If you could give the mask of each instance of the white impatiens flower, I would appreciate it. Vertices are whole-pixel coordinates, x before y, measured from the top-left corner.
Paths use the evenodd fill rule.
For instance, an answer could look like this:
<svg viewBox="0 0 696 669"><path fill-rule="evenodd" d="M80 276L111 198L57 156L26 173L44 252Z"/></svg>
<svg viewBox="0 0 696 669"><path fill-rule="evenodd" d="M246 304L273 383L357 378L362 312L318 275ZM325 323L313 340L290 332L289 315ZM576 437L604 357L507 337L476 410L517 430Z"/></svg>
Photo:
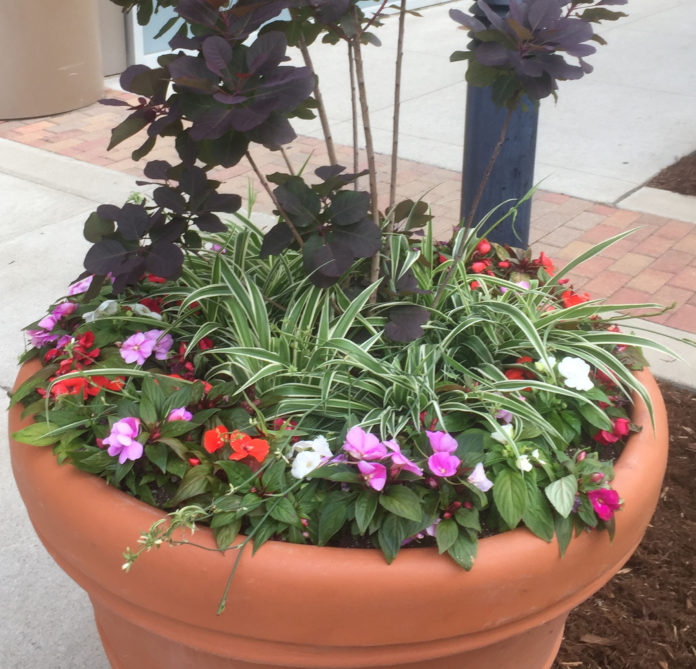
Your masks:
<svg viewBox="0 0 696 669"><path fill-rule="evenodd" d="M298 452L309 451L313 451L324 457L332 457L333 455L330 449L328 442L325 437L321 435L312 440L305 440L296 442L293 446L293 450Z"/></svg>
<svg viewBox="0 0 696 669"><path fill-rule="evenodd" d="M298 479L302 479L315 469L321 465L324 459L320 453L312 450L305 450L298 452L292 462L291 471L292 476Z"/></svg>
<svg viewBox="0 0 696 669"><path fill-rule="evenodd" d="M547 373L551 371L555 366L557 361L555 357L551 356L547 356L548 366L544 358L534 363L535 368L541 373Z"/></svg>
<svg viewBox="0 0 696 669"><path fill-rule="evenodd" d="M541 464L545 464L545 461L540 457L540 453L539 449L534 449L531 454L534 459L536 460Z"/></svg>
<svg viewBox="0 0 696 669"><path fill-rule="evenodd" d="M522 472L528 472L532 470L533 466L529 459L529 456L525 454L518 457L515 464Z"/></svg>
<svg viewBox="0 0 696 669"><path fill-rule="evenodd" d="M591 369L588 363L579 358L566 356L558 364L558 371L564 378L564 383L567 387L578 390L585 391L592 389L594 385L589 377Z"/></svg>
<svg viewBox="0 0 696 669"><path fill-rule="evenodd" d="M151 310L146 306L139 303L128 305L134 314L145 317L152 318L158 320L163 320L161 314Z"/></svg>
<svg viewBox="0 0 696 669"><path fill-rule="evenodd" d="M291 471L292 476L299 479L303 478L333 456L326 438L321 435L312 440L305 440L296 442L293 446L293 449L296 453L292 462Z"/></svg>
<svg viewBox="0 0 696 669"><path fill-rule="evenodd" d="M120 308L117 300L110 299L103 302L93 311L84 313L83 316L85 322L92 322L97 319L106 316L112 316L117 314Z"/></svg>
<svg viewBox="0 0 696 669"><path fill-rule="evenodd" d="M512 424L508 424L506 425L500 425L497 430L496 430L491 433L491 437L498 442L502 444L506 444L513 443L513 438L514 428Z"/></svg>

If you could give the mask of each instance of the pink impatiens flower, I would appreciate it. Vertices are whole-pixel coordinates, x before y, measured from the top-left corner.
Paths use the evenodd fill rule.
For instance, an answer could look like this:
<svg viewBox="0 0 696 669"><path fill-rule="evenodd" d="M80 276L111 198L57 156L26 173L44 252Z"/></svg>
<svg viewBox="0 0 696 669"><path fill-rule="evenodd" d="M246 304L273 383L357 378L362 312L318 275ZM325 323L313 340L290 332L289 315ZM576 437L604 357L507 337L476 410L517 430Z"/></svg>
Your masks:
<svg viewBox="0 0 696 669"><path fill-rule="evenodd" d="M597 516L604 521L610 520L613 516L615 511L619 510L621 505L620 499L618 494L614 489L600 488L600 489L588 491L587 496L591 503Z"/></svg>
<svg viewBox="0 0 696 669"><path fill-rule="evenodd" d="M423 470L411 460L402 453L399 444L394 440L389 440L382 443L391 451L391 459L392 463L391 474L395 478L401 470L405 470L418 476L422 476Z"/></svg>
<svg viewBox="0 0 696 669"><path fill-rule="evenodd" d="M467 479L468 482L476 487L483 492L486 492L493 487L493 483L487 477L484 470L483 464L480 462L475 466L473 471Z"/></svg>
<svg viewBox="0 0 696 669"><path fill-rule="evenodd" d="M381 491L385 486L387 475L386 467L379 463L365 461L361 460L356 464L361 473L363 478L368 485L377 491Z"/></svg>
<svg viewBox="0 0 696 669"><path fill-rule="evenodd" d="M123 464L126 460L138 460L143 454L143 444L136 440L140 426L140 419L133 417L128 417L119 420L112 425L110 435L101 442L109 446L107 451L110 456L119 456L119 464Z"/></svg>
<svg viewBox="0 0 696 669"><path fill-rule="evenodd" d="M153 329L145 333L145 336L149 339L153 341L153 345L152 352L157 360L165 360L168 356L170 350L173 344L173 339L171 335L167 334L162 330Z"/></svg>
<svg viewBox="0 0 696 669"><path fill-rule="evenodd" d="M447 477L452 476L456 473L461 461L459 458L445 451L436 451L428 460L428 467L435 476L442 477Z"/></svg>
<svg viewBox="0 0 696 669"><path fill-rule="evenodd" d="M142 332L137 332L124 341L120 349L120 354L124 361L129 364L134 363L142 365L152 353L154 347L155 341Z"/></svg>
<svg viewBox="0 0 696 669"><path fill-rule="evenodd" d="M457 450L458 445L456 441L452 436L445 432L439 431L434 432L426 431L426 433L433 451L437 453L438 452L452 453Z"/></svg>
<svg viewBox="0 0 696 669"><path fill-rule="evenodd" d="M381 459L387 456L387 449L379 440L375 435L366 432L358 426L355 426L348 431L343 448L350 455L358 460L376 460Z"/></svg>
<svg viewBox="0 0 696 669"><path fill-rule="evenodd" d="M186 407L182 407L171 410L167 417L167 421L192 421L193 417L192 413L187 410Z"/></svg>

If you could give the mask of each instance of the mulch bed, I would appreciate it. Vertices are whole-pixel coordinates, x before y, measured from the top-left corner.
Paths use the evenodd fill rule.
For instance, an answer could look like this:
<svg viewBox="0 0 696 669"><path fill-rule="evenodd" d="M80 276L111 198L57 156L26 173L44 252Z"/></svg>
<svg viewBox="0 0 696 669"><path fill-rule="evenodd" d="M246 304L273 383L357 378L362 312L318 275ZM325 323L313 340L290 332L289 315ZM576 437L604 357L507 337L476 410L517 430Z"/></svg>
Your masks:
<svg viewBox="0 0 696 669"><path fill-rule="evenodd" d="M593 597L571 613L566 626L566 634L553 669L683 669L696 668L696 470L696 394L689 390L665 384L660 384L668 410L670 433L670 458L657 511L638 550L616 577Z"/></svg>
<svg viewBox="0 0 696 669"><path fill-rule="evenodd" d="M677 161L677 162L663 170L650 180L646 185L655 188L666 190L685 195L696 195L696 152L694 152Z"/></svg>

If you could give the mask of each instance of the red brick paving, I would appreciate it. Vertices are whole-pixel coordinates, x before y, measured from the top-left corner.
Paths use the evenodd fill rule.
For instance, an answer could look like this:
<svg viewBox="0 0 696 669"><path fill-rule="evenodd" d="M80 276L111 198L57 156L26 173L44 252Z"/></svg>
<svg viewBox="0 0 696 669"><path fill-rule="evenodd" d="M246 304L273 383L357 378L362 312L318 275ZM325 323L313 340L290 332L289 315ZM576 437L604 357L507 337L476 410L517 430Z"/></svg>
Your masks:
<svg viewBox="0 0 696 669"><path fill-rule="evenodd" d="M595 244L623 231L638 228L634 234L616 243L571 272L570 277L575 288L603 297L616 304L639 302L678 303L678 307L656 318L657 322L696 334L696 224L620 209L564 195L538 190L533 197L530 239L536 250L545 250L559 266ZM175 151L160 141L149 156L135 164L129 154L144 141L139 135L124 142L110 152L106 152L111 130L129 111L125 108L95 104L83 109L44 118L0 122L0 137L97 165L139 176L146 161L154 158L176 160ZM399 160L399 198L423 198L430 204L436 223L436 233L445 238L459 219L459 173L406 160ZM232 168L216 170L213 177L225 182L223 190L245 193L250 180L258 195L254 209L269 212L273 207L248 164L241 164ZM287 151L290 162L297 170L309 156L306 171L312 170L326 162L322 141L301 136ZM253 155L261 171L265 174L287 169L280 152L266 152L255 148ZM381 175L379 198L381 209L388 201L389 156L379 155L376 162ZM338 160L352 170L353 154L349 147L337 146ZM105 96L129 100L132 95L108 90ZM364 169L366 161L362 151L359 158L359 169Z"/></svg>

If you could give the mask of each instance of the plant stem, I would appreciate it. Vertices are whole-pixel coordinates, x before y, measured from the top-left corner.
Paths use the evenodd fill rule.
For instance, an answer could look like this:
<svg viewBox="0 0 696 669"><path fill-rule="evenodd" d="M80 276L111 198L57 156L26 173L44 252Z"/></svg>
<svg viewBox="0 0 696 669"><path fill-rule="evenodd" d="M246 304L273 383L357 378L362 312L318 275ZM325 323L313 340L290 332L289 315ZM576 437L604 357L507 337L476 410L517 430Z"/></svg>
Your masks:
<svg viewBox="0 0 696 669"><path fill-rule="evenodd" d="M486 184L489 178L495 163L499 155L505 140L509 124L513 111L513 107L509 107L503 123L499 137L475 195L474 200L467 215L462 237L465 240L472 226L476 212ZM452 259L452 262L440 284L433 303L433 307L437 307L446 286L449 282L454 271L462 258L466 246L463 242L459 249Z"/></svg>
<svg viewBox="0 0 696 669"><path fill-rule="evenodd" d="M348 42L348 58L350 82L351 98L352 137L353 159L353 173L357 174L359 166L358 133L357 116L357 100L355 76L354 56L352 43ZM358 189L357 178L353 183L354 190Z"/></svg>
<svg viewBox="0 0 696 669"><path fill-rule="evenodd" d="M395 204L397 183L400 107L401 82L405 25L405 16L406 0L401 0L399 18L397 49L395 76L392 148L390 183L389 210L393 208ZM393 221L391 217L388 223L387 230L391 231L393 227Z"/></svg>
<svg viewBox="0 0 696 669"><path fill-rule="evenodd" d="M285 223L291 231L294 238L301 249L304 245L304 241L286 213L285 212L270 188L268 182L258 168L249 151L247 151L245 155L261 184L271 199L276 208L282 217Z"/></svg>
<svg viewBox="0 0 696 669"><path fill-rule="evenodd" d="M331 165L336 165L338 161L336 155L333 139L326 110L320 90L318 78L314 69L309 50L304 37L301 36L298 43L301 52L306 66L311 70L315 77L314 95L318 106L318 111L329 159Z"/></svg>
<svg viewBox="0 0 696 669"><path fill-rule="evenodd" d="M367 98L364 73L364 68L361 51L360 40L360 34L352 39L359 99L360 103L365 140L369 175L370 189L372 204L372 221L380 228L378 201L377 174ZM370 283L375 282L379 277L380 259L381 249L375 253L372 259L370 275ZM354 8L354 14L357 22L357 9ZM372 294L374 298L376 299L376 294Z"/></svg>
<svg viewBox="0 0 696 669"><path fill-rule="evenodd" d="M291 175L295 175L293 168L288 155L283 146L279 148L287 168Z"/></svg>

